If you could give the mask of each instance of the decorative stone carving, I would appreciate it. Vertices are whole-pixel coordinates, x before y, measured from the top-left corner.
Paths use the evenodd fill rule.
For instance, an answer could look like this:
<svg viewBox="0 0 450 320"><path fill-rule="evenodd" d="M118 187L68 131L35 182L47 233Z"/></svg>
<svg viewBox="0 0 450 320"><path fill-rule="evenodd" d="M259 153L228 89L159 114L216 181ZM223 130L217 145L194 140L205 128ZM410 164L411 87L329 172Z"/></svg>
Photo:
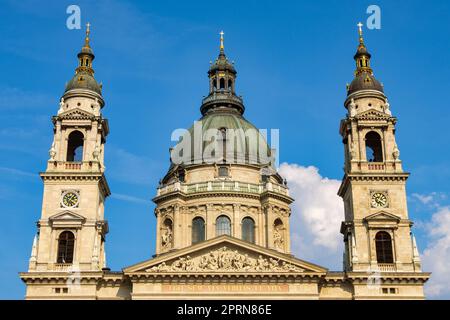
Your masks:
<svg viewBox="0 0 450 320"><path fill-rule="evenodd" d="M356 104L353 98L352 98L350 103L348 107L348 113L350 117L354 117L356 114Z"/></svg>
<svg viewBox="0 0 450 320"><path fill-rule="evenodd" d="M93 159L96 160L100 159L99 158L100 152L101 151L98 145L99 144L96 144L92 155L93 155Z"/></svg>
<svg viewBox="0 0 450 320"><path fill-rule="evenodd" d="M61 98L60 101L59 105L59 109L57 113L58 115L62 113L64 110L64 98Z"/></svg>
<svg viewBox="0 0 450 320"><path fill-rule="evenodd" d="M174 261L169 265L163 262L147 270L151 272L178 272L176 271L197 272L214 271L221 272L256 272L260 271L271 272L303 272L304 269L285 261L275 259L271 257L267 258L261 255L257 258L250 257L248 254L244 254L225 246L216 250L212 250L205 254L195 258L189 256L181 257Z"/></svg>
<svg viewBox="0 0 450 320"><path fill-rule="evenodd" d="M277 225L276 227L275 225L273 232L274 244L275 248L282 249L283 249L284 243L284 239L283 234L282 225Z"/></svg>
<svg viewBox="0 0 450 320"><path fill-rule="evenodd" d="M95 101L93 105L93 113L96 114L100 111L100 104L97 97L96 99L95 97Z"/></svg>
<svg viewBox="0 0 450 320"><path fill-rule="evenodd" d="M385 113L391 116L392 114L390 109L390 105L387 99L386 98L385 109Z"/></svg>
<svg viewBox="0 0 450 320"><path fill-rule="evenodd" d="M165 225L161 236L161 243L164 248L171 248L172 246L172 244L173 234L171 225Z"/></svg>
<svg viewBox="0 0 450 320"><path fill-rule="evenodd" d="M53 142L51 147L49 151L50 159L50 160L54 160L56 155L55 142Z"/></svg>
<svg viewBox="0 0 450 320"><path fill-rule="evenodd" d="M395 143L394 149L392 154L394 159L395 160L399 160L400 152L396 144Z"/></svg>

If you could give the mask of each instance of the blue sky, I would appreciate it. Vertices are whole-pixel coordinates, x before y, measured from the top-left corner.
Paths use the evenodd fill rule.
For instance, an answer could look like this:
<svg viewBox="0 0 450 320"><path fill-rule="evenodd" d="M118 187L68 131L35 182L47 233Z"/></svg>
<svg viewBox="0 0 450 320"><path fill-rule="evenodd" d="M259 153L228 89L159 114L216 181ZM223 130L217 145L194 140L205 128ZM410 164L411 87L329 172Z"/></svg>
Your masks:
<svg viewBox="0 0 450 320"><path fill-rule="evenodd" d="M260 128L280 129L280 162L317 167L323 179L342 179L343 148L338 131L340 119L346 115L343 104L346 94L345 85L353 79L354 64L353 57L357 44L356 22L367 20L366 8L372 3L381 6L381 30L365 30L366 43L372 55L372 65L376 77L383 82L394 115L398 117L397 140L405 169L412 173L407 186L411 219L416 221L415 231L420 251L429 250L426 267L437 272L436 281L450 282L450 277L434 265L435 256L440 256L443 267L449 264L450 200L449 132L450 112L447 107L450 81L449 1L444 1L263 1L101 1L75 1L81 8L82 23L92 22L91 43L96 57L94 64L97 80L102 81L105 101L104 116L109 119L111 131L106 146L106 174L113 194L107 202L105 214L111 228L106 242L108 264L114 271L148 258L154 253L155 229L152 199L159 181L169 166L170 133L175 129L188 127L199 117L200 100L208 91L207 72L209 64L218 55L218 32L224 29L226 55L234 61L238 72L237 90L244 98L247 118ZM42 184L37 173L45 169L52 138L51 116L56 114L65 83L72 77L77 63L76 56L83 42L84 31L66 29L68 1L0 1L0 71L0 210L2 221L0 228L0 298L22 299L25 289L16 273L26 270L42 200ZM341 261L330 262L318 257L312 261L334 269L340 268ZM450 298L449 290L430 290L434 298Z"/></svg>

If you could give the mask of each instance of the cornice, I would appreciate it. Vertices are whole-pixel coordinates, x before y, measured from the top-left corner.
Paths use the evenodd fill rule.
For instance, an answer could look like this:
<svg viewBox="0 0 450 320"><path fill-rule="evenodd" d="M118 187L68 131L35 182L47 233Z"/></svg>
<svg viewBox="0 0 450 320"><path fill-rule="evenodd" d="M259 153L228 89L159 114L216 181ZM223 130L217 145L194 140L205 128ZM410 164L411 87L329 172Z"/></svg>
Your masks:
<svg viewBox="0 0 450 320"><path fill-rule="evenodd" d="M53 181L57 182L58 181L98 181L101 189L106 198L108 196L111 194L110 189L105 176L104 173L98 172L100 173L92 173L82 172L78 173L64 172L42 172L38 174L44 182Z"/></svg>
<svg viewBox="0 0 450 320"><path fill-rule="evenodd" d="M94 282L97 283L103 276L103 271L82 271L74 273L75 272L63 272L49 271L47 272L24 272L18 273L23 282L27 284L38 284L61 283L67 283L68 280L73 279L79 280L82 283L90 283Z"/></svg>
<svg viewBox="0 0 450 320"><path fill-rule="evenodd" d="M400 173L357 173L345 174L342 180L338 193L339 196L343 197L344 193L351 181L399 181L403 182L407 180L409 176L409 172L404 172Z"/></svg>
<svg viewBox="0 0 450 320"><path fill-rule="evenodd" d="M310 282L318 282L324 277L326 273L303 272L299 273L281 273L273 272L269 273L257 272L234 272L225 273L221 272L213 273L191 273L187 272L165 273L136 272L134 273L126 273L126 276L129 277L132 282L140 282L144 280L159 281L169 280L172 282L184 282L190 279L196 280L201 279L204 281L222 279L260 283L265 280L271 283L283 283L295 279L299 279Z"/></svg>
<svg viewBox="0 0 450 320"><path fill-rule="evenodd" d="M240 191L212 191L198 192L190 194L186 194L180 191L175 191L170 193L165 194L153 198L152 201L156 204L169 200L176 198L180 198L184 201L188 200L201 198L222 197L236 197L241 198L254 199L260 201L269 198L274 198L285 202L288 204L293 203L294 199L288 196L277 193L276 192L266 191L260 194L249 193L245 193Z"/></svg>

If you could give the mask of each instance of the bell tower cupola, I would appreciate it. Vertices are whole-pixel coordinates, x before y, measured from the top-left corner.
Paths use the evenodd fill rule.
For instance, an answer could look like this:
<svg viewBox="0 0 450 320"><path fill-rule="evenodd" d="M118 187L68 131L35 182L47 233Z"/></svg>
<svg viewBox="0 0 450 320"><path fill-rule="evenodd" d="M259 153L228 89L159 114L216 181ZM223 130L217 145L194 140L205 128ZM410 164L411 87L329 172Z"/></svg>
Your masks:
<svg viewBox="0 0 450 320"><path fill-rule="evenodd" d="M84 45L79 53L78 52L79 65L76 70L76 73L85 72L93 76L94 72L93 68L92 67L92 61L93 61L95 57L92 50L90 46L90 23L88 23L86 27L86 32L85 41Z"/></svg>

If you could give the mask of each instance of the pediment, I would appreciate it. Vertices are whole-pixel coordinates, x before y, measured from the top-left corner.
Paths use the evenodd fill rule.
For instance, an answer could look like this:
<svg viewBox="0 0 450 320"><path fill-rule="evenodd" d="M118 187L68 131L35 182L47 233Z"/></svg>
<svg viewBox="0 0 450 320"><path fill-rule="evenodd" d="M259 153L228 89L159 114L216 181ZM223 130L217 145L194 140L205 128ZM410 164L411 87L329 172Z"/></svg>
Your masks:
<svg viewBox="0 0 450 320"><path fill-rule="evenodd" d="M326 273L327 269L296 258L290 255L285 254L224 235L191 246L161 255L153 259L148 260L123 269L124 273L128 274L135 273Z"/></svg>
<svg viewBox="0 0 450 320"><path fill-rule="evenodd" d="M384 113L372 108L372 109L367 110L355 116L359 119L362 120L374 120L383 119L387 120L388 119L392 116L385 113Z"/></svg>
<svg viewBox="0 0 450 320"><path fill-rule="evenodd" d="M72 119L81 120L87 120L93 118L94 116L93 114L79 108L75 108L73 109L72 109L65 111L58 115L61 119L74 120Z"/></svg>
<svg viewBox="0 0 450 320"><path fill-rule="evenodd" d="M368 216L363 220L365 220L369 222L384 221L393 221L398 222L402 219L398 216L384 211L380 211L380 212L375 213Z"/></svg>
<svg viewBox="0 0 450 320"><path fill-rule="evenodd" d="M50 221L54 222L58 221L59 222L70 222L68 221L74 222L78 222L82 223L86 220L85 217L82 216L74 212L67 210L62 212L61 212L51 216L49 219Z"/></svg>

